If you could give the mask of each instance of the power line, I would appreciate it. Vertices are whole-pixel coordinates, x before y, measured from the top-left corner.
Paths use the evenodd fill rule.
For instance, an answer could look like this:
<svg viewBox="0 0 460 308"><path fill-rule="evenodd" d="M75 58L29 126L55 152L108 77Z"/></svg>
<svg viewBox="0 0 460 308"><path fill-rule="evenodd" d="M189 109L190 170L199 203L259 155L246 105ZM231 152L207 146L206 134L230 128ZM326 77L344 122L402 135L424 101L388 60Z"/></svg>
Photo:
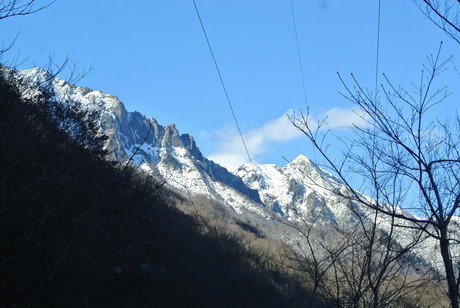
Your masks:
<svg viewBox="0 0 460 308"><path fill-rule="evenodd" d="M298 58L300 69L302 80L303 91L305 103L307 108L308 108L307 92L303 68L302 59L300 50L300 46L298 36L298 34L296 22L294 11L293 2L294 1L290 0L291 9L291 13L293 22L294 29L296 41L297 50Z"/></svg>
<svg viewBox="0 0 460 308"><path fill-rule="evenodd" d="M214 64L216 69L223 89L229 106L236 125L240 136L247 155L250 163L253 165L253 163L247 147L241 130L236 116L230 99L224 82L217 62L211 45L200 14L197 6L195 0L192 0L202 29L204 35L210 52L212 56Z"/></svg>
<svg viewBox="0 0 460 308"><path fill-rule="evenodd" d="M376 58L375 77L375 99L377 99L378 78L379 70L379 59L380 39L380 30L381 6L381 0L379 0L378 5L378 17L377 34L376 53Z"/></svg>

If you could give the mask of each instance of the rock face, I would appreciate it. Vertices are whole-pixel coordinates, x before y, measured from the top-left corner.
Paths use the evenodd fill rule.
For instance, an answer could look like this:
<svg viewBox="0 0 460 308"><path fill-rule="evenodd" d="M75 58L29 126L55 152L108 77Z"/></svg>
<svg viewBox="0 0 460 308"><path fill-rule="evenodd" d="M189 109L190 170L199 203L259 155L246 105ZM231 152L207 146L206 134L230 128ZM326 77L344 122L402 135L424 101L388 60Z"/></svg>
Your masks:
<svg viewBox="0 0 460 308"><path fill-rule="evenodd" d="M354 225L354 216L344 200L338 197L336 191L346 192L346 187L340 183L338 179L321 169L309 159L300 154L297 158L284 167L280 167L275 165L260 165L255 168L247 164L239 167L235 172L248 186L258 191L260 195L263 204L279 215L289 220L302 220L308 222L318 221L323 224L330 224L343 227ZM361 211L356 206L355 211Z"/></svg>
<svg viewBox="0 0 460 308"><path fill-rule="evenodd" d="M22 71L23 75L31 79L31 83L37 81L51 93L58 102L71 108L76 108L90 114L101 134L105 134L108 138L105 143L105 147L112 153L114 159L118 161L130 161L142 169L166 180L168 184L191 195L202 194L227 204L239 213L244 208L250 208L252 212L264 208L257 190L249 187L240 178L223 167L204 157L197 146L193 137L187 134L180 134L174 123L163 127L153 118L148 119L139 112L128 112L118 97L98 91L94 91L86 87L77 87L57 78L51 79L47 72L37 69Z"/></svg>

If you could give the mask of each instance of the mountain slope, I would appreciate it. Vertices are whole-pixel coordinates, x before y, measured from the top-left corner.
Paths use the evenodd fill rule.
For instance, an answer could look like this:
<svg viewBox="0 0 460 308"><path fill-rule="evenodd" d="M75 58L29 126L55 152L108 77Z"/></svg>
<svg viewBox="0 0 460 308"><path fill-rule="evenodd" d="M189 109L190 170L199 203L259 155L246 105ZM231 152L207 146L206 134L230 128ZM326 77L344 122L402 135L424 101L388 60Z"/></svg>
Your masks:
<svg viewBox="0 0 460 308"><path fill-rule="evenodd" d="M0 75L0 173L1 209L0 307L268 307L305 307L308 292L295 278L287 276L276 267L270 255L251 246L240 237L216 227L205 232L205 226L191 216L180 212L173 204L180 198L159 186L157 181L134 166L114 164L63 131L59 120L69 120L55 117L48 109L55 102L34 97L25 100L17 84L8 82Z"/></svg>
<svg viewBox="0 0 460 308"><path fill-rule="evenodd" d="M168 184L193 195L204 194L214 199L226 202L238 212L242 211L245 204L250 204L251 211L257 211L261 201L257 191L246 186L240 178L231 173L226 169L204 157L196 145L194 138L186 134L180 135L174 124L163 126L157 123L154 118L148 119L138 112L128 112L116 96L97 91L84 87L77 87L57 78L50 78L48 73L39 69L35 69L21 72L33 82L37 81L53 95L57 101L71 108L76 108L90 114L101 134L105 134L108 138L105 144L107 149L113 154L113 158L118 161L130 161L142 169L166 180Z"/></svg>

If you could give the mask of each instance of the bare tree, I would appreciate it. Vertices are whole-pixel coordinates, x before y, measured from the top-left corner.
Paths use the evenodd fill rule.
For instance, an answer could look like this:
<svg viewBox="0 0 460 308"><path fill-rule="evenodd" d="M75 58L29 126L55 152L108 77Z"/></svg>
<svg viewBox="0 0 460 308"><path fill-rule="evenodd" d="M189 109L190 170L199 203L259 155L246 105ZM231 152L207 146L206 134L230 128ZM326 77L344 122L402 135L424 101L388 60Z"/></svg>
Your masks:
<svg viewBox="0 0 460 308"><path fill-rule="evenodd" d="M45 2L42 4L37 4L41 1L33 0L0 0L0 20L12 17L23 16L29 15L35 13L44 9L53 4L56 0ZM14 44L18 36L12 42L6 46L2 45L0 51L0 55L9 50Z"/></svg>
<svg viewBox="0 0 460 308"><path fill-rule="evenodd" d="M383 99L362 87L352 74L353 87L349 87L339 74L339 77L346 89L345 97L358 107L367 125L354 127L356 137L343 153L343 159L338 161L328 151L324 139L328 133L323 129L327 120L315 123L309 114L291 118L294 125L305 134L324 159L326 163L347 187L350 193L348 199L395 220L398 226L421 231L437 243L437 252L442 261L449 297L452 307L459 308L460 261L459 256L451 253L459 241L455 234L458 229L455 216L460 206L460 120L458 116L444 121L431 117L430 112L449 95L444 88L433 90L436 77L444 70L450 58L446 61L440 61L441 47L436 55L429 57L429 64L423 74L419 85L410 91L393 85L385 75L385 85L382 85ZM364 183L361 189L373 199L367 198L352 185L357 177Z"/></svg>
<svg viewBox="0 0 460 308"><path fill-rule="evenodd" d="M42 1L32 0L2 0L0 3L0 20L12 17L29 15L35 13L44 9L53 4L56 0L44 2L43 4L38 4Z"/></svg>
<svg viewBox="0 0 460 308"><path fill-rule="evenodd" d="M290 265L297 271L305 274L311 284L310 305L315 306L318 299L323 299L339 307L386 307L390 305L397 305L412 296L417 288L423 287L427 280L429 269L424 269L419 273L415 273L415 265L411 263L413 257L412 248L420 242L422 233L416 230L410 230L410 239L402 243L395 234L402 231L398 226L394 217L388 217L373 209L368 209L365 213L348 198L343 198L345 190L338 194L342 199L342 204L349 209L346 216L354 223L344 225L338 221L338 225L324 225L321 221L322 214L317 212L314 218L308 220L299 213L300 222L282 222L297 231L301 236L291 237L295 239L293 245L285 244L285 252L290 261ZM385 231L381 228L385 224Z"/></svg>
<svg viewBox="0 0 460 308"><path fill-rule="evenodd" d="M40 11L48 7L53 4L57 0L43 0L45 1L37 0L0 0L0 20L6 19L11 17L26 16ZM19 31L15 37L12 42L5 44L3 41L0 47L0 60L2 55L11 49L14 45L19 35Z"/></svg>
<svg viewBox="0 0 460 308"><path fill-rule="evenodd" d="M414 3L418 6L422 13L438 27L444 31L449 37L453 39L458 43L460 43L460 1L456 0L414 0Z"/></svg>

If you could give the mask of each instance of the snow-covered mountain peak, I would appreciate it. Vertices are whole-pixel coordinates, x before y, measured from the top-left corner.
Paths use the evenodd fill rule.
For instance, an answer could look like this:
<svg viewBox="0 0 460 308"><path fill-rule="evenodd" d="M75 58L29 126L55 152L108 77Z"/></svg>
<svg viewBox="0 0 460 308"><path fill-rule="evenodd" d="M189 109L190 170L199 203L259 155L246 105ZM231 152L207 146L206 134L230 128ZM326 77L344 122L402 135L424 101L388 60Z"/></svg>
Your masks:
<svg viewBox="0 0 460 308"><path fill-rule="evenodd" d="M44 69L37 67L35 68L18 71L20 75L28 79L29 82L36 83L38 82L41 83L51 80L53 77L51 73Z"/></svg>
<svg viewBox="0 0 460 308"><path fill-rule="evenodd" d="M302 162L306 163L311 164L312 162L309 158L302 154L299 154L295 159L290 162L291 163L304 163Z"/></svg>
<svg viewBox="0 0 460 308"><path fill-rule="evenodd" d="M293 160L287 164L285 168L289 169L296 170L306 173L318 173L320 174L324 172L321 168L307 157L303 155L299 155Z"/></svg>
<svg viewBox="0 0 460 308"><path fill-rule="evenodd" d="M295 173L303 178L309 179L309 181L325 184L327 182L332 185L336 185L342 182L341 180L331 173L322 168L307 157L303 155L299 155L284 168L292 170Z"/></svg>
<svg viewBox="0 0 460 308"><path fill-rule="evenodd" d="M222 167L204 157L197 146L194 138L187 134L180 134L174 123L162 127L154 118L148 119L139 112L128 112L117 96L83 87L78 87L58 78L54 78L41 82L49 77L44 71L34 69L21 72L24 76L28 76L32 91L28 91L30 96L37 92L37 85L52 96L52 100L68 109L83 111L86 119L90 121L99 132L106 135L105 148L109 150L115 160L132 163L151 174L167 180L168 184L192 195L202 194L219 201L240 213L248 210L259 213L263 208L258 192L246 186L242 180Z"/></svg>

